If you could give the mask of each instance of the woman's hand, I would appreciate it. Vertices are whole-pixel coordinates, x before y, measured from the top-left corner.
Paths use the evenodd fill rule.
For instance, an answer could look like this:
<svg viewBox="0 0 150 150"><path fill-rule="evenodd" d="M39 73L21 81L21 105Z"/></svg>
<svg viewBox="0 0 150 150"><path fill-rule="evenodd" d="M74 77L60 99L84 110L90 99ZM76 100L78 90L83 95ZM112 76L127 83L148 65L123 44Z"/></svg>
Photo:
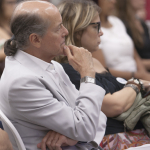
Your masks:
<svg viewBox="0 0 150 150"><path fill-rule="evenodd" d="M61 146L71 146L75 145L78 141L73 140L64 136L65 135L62 135L54 131L49 131L45 137L43 138L42 142L37 145L38 148L44 150L46 150L46 146L51 150L62 150Z"/></svg>
<svg viewBox="0 0 150 150"><path fill-rule="evenodd" d="M150 81L142 80L141 80L145 89L146 92L150 91Z"/></svg>

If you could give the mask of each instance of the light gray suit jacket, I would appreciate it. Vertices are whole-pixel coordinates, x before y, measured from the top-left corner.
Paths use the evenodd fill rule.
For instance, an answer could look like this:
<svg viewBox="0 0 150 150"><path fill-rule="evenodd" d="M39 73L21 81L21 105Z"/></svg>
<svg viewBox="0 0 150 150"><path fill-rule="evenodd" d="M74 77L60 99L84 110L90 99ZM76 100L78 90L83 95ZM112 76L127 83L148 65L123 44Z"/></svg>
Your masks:
<svg viewBox="0 0 150 150"><path fill-rule="evenodd" d="M101 141L105 131L106 121L106 117L101 111L101 107L105 91L100 87L91 83L82 83L79 92L75 87L70 81L68 77L59 63L52 61L57 72L60 76L63 83L63 87L67 94L63 95L59 89L57 84L55 80L51 79L47 72L41 68L29 57L19 50L14 57L12 56L6 57L5 69L2 76L0 83L0 108L11 121L14 125L20 134L25 145L27 150L37 150L37 144L39 143L49 130L53 130L62 134L70 138L80 141L90 141L94 140L97 142ZM17 150L15 141L13 137L7 128L5 129L8 133L15 150Z"/></svg>

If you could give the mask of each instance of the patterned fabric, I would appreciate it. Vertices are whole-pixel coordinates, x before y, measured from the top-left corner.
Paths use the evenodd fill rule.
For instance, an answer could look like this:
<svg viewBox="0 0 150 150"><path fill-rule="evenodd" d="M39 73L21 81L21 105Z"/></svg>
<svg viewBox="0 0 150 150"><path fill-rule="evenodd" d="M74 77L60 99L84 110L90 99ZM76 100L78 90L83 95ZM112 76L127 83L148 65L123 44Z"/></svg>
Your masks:
<svg viewBox="0 0 150 150"><path fill-rule="evenodd" d="M150 139L147 135L145 131L145 129L137 129L137 130L120 133L115 134L111 135L108 135L104 136L104 137L100 145L104 150L124 150L130 147L135 147L140 146L146 144L150 144Z"/></svg>

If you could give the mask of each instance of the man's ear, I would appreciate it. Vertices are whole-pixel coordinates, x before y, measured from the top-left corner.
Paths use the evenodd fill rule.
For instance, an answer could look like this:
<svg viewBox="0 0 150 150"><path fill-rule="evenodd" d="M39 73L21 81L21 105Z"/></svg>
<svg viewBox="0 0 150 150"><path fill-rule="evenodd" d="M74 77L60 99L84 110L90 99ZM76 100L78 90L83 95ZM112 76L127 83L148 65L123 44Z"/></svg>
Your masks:
<svg viewBox="0 0 150 150"><path fill-rule="evenodd" d="M29 40L31 44L37 48L40 48L42 39L40 36L34 33L33 33L29 36Z"/></svg>

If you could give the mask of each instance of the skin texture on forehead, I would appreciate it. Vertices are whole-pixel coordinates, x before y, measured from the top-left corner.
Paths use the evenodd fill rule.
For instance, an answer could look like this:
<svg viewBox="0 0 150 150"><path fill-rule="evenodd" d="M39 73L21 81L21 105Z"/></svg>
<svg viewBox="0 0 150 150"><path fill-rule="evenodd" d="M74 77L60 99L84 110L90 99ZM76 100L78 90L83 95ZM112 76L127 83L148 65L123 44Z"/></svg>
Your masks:
<svg viewBox="0 0 150 150"><path fill-rule="evenodd" d="M59 12L57 8L57 7L50 3L45 1L25 1L27 2L23 2L18 5L15 10L12 17L15 17L21 14L28 13L32 14L33 13L39 14L42 18L45 17L45 18L47 17L51 17L57 13Z"/></svg>

